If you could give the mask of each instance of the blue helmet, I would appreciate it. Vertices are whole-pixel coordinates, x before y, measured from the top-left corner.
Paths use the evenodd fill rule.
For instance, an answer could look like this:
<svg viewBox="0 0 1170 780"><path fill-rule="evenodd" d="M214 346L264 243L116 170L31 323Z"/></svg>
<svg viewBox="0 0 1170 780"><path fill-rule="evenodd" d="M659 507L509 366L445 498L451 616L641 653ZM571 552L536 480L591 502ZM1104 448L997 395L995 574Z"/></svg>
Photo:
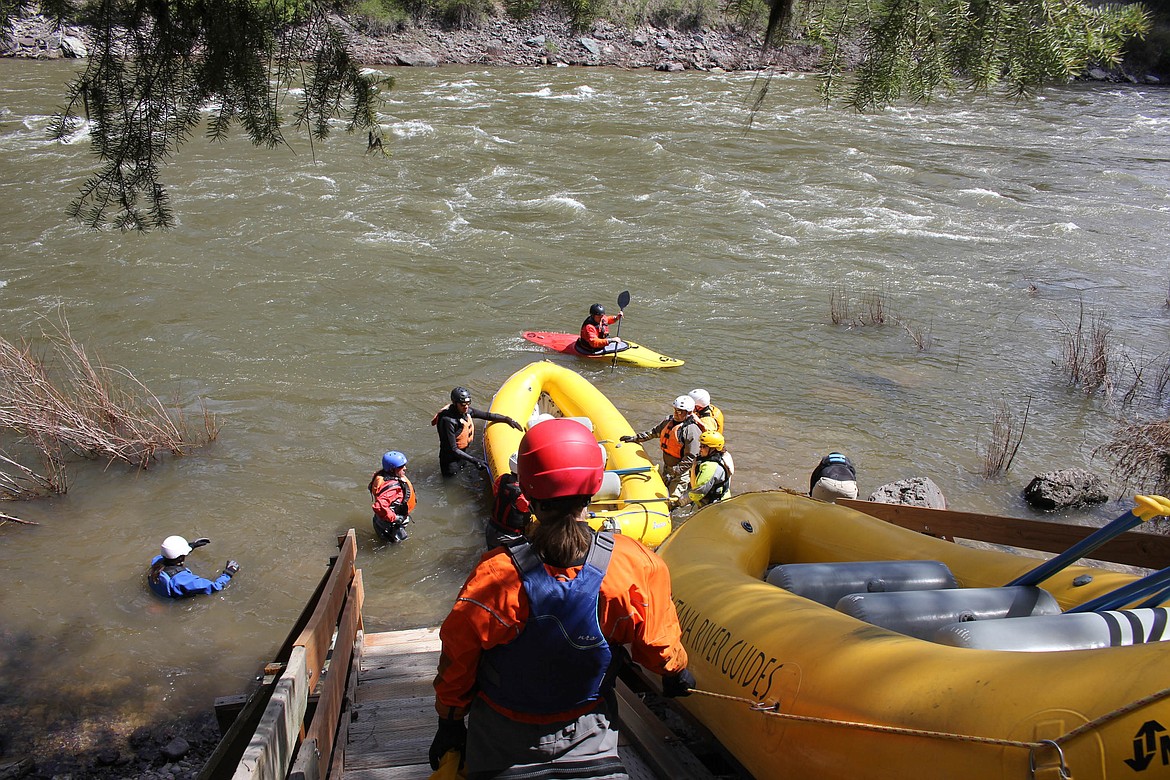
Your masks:
<svg viewBox="0 0 1170 780"><path fill-rule="evenodd" d="M388 451L382 457L382 469L388 471L396 469L406 465L408 461L406 456L402 452L396 451Z"/></svg>

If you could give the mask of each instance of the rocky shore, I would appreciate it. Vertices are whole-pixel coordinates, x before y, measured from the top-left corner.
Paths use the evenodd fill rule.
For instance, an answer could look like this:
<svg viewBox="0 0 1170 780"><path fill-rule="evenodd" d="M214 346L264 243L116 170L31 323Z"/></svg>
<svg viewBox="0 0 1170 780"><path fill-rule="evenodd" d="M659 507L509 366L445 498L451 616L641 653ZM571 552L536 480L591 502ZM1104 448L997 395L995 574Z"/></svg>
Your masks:
<svg viewBox="0 0 1170 780"><path fill-rule="evenodd" d="M809 71L816 62L817 50L813 46L795 45L764 50L760 36L707 28L688 32L648 26L627 29L599 19L587 32L574 32L566 19L546 13L523 20L495 17L474 28L461 29L408 25L394 30L374 30L360 18L337 18L338 24L346 31L357 61L370 65L431 67L445 65L526 66L601 66L631 69L727 71L769 68L792 71ZM42 15L18 20L0 46L0 56L37 59L80 58L88 55L90 40L88 30L73 25L57 31Z"/></svg>

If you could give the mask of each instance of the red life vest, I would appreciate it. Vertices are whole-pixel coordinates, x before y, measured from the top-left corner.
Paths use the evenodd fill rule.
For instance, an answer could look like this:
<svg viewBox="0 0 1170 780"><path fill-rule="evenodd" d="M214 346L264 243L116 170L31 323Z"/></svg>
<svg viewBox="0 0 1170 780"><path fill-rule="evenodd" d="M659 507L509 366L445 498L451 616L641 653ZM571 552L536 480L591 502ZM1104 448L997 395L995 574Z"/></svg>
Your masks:
<svg viewBox="0 0 1170 780"><path fill-rule="evenodd" d="M495 500L491 516L491 522L500 529L511 532L522 532L526 526L531 516L531 512L529 502L522 492L518 483L518 476L513 473L508 473L500 476L495 485Z"/></svg>

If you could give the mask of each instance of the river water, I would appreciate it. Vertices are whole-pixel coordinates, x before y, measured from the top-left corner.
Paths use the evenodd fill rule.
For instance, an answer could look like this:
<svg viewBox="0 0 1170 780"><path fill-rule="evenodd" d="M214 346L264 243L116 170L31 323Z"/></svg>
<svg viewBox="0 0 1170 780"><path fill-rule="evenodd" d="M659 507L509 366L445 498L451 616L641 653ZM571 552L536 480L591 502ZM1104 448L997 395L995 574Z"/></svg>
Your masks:
<svg viewBox="0 0 1170 780"><path fill-rule="evenodd" d="M147 718L208 709L214 697L240 692L285 636L344 530L356 528L366 582L366 630L436 624L478 554L487 499L475 477L440 480L431 418L455 384L467 386L482 409L509 374L539 358L562 360L594 381L640 430L664 417L674 396L704 386L725 412L739 490L803 486L820 455L839 448L857 461L862 493L904 476L929 475L957 509L1027 515L1019 493L1034 474L1075 465L1108 475L1109 463L1094 455L1126 410L1070 387L1059 370L1063 332L1083 311L1104 317L1114 346L1143 364L1169 351L1170 90L1072 85L1024 102L965 96L863 116L818 105L811 77L778 78L763 109L749 125L751 74L667 74L589 69L402 69L382 111L392 157L367 157L364 140L339 132L323 143L260 151L239 138L187 144L165 173L179 221L173 230L142 235L90 232L68 221L63 209L93 165L84 142L54 144L45 133L71 71L69 64L0 61L0 334L15 342L64 312L76 338L109 364L124 366L162 397L196 410L201 399L223 425L215 444L142 472L98 463L73 463L67 496L0 509L40 524L0 526L0 714L12 732L64 728L78 719ZM523 329L576 330L593 301L610 305L627 288L633 297L620 333L687 362L675 370L611 369L543 352L520 337ZM236 582L217 596L163 604L147 593L143 574L162 537L175 533L214 540L189 558L193 570L212 575L229 556L242 564ZM374 541L365 482L390 447L407 452L419 499L412 539L396 548ZM1004 477L982 478L982 456L1001 403L1021 417L1030 398L1030 415L1016 462ZM834 325L832 300L845 298L856 316L874 294L907 327ZM1115 504L1064 516L1095 523L1122 510Z"/></svg>

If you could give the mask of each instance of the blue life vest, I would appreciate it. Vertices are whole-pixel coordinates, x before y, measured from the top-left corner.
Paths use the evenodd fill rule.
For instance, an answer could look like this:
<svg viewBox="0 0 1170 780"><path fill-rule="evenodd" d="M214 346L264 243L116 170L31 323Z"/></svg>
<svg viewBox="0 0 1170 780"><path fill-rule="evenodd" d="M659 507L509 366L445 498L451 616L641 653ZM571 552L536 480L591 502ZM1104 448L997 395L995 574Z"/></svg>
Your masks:
<svg viewBox="0 0 1170 780"><path fill-rule="evenodd" d="M565 580L552 577L527 540L518 540L507 548L519 572L529 603L529 617L524 629L514 641L487 650L480 659L478 678L480 689L494 702L513 711L546 714L568 711L601 698L612 656L611 649L602 633L598 618L598 598L614 545L612 532L600 532L595 535L581 570L576 578Z"/></svg>

